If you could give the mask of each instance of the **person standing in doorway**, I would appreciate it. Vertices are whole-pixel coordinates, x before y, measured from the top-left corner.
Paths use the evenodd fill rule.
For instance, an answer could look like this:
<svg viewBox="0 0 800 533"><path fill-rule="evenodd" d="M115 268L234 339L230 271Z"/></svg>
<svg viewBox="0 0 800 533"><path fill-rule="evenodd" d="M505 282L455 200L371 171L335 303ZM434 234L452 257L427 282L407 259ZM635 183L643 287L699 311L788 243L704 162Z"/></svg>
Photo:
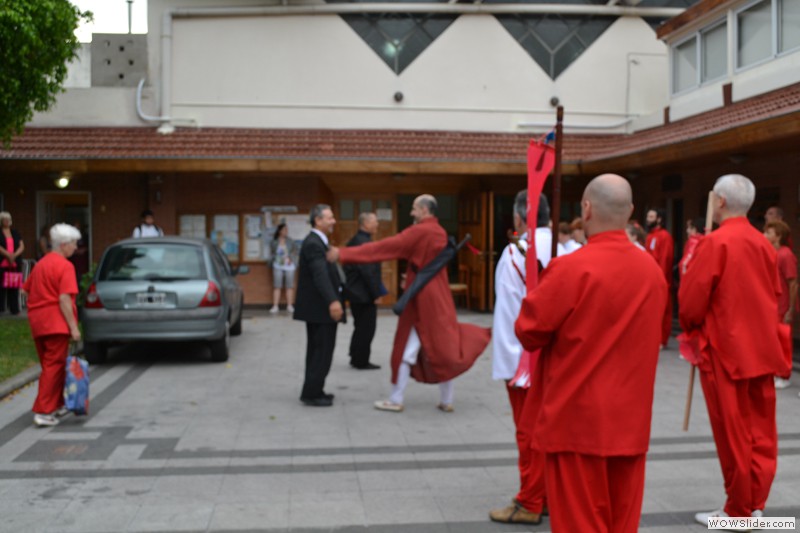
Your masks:
<svg viewBox="0 0 800 533"><path fill-rule="evenodd" d="M351 359L350 363L353 368L361 370L379 369L381 367L370 362L371 344L376 330L377 312L377 302L385 293L381 279L381 263L368 263L355 265L345 265L344 270L346 275L345 296L349 302L354 321L354 329L351 339L349 354ZM365 212L360 214L358 219L359 227L358 231L347 243L348 247L358 246L371 242L378 230L379 223L375 213Z"/></svg>
<svg viewBox="0 0 800 533"><path fill-rule="evenodd" d="M134 238L157 237L163 236L164 234L163 230L155 224L155 219L153 211L149 209L144 209L141 214L141 223L133 229L132 236Z"/></svg>

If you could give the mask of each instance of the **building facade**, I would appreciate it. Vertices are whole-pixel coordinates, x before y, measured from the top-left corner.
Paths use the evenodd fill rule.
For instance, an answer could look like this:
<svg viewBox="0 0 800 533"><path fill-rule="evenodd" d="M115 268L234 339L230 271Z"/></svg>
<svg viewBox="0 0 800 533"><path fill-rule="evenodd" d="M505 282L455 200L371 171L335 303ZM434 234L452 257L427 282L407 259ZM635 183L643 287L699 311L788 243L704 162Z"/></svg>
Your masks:
<svg viewBox="0 0 800 533"><path fill-rule="evenodd" d="M491 308L494 257L506 242L513 195L526 184L526 144L553 129L557 104L565 107L562 218L575 217L583 185L598 172L618 172L632 180L639 216L649 206L667 207L670 227L678 239L685 220L703 214L706 192L716 176L736 170L752 177L760 189L756 218L771 204L781 204L793 229L799 229L797 163L800 47L796 44L796 3L788 0L734 1L644 0L637 2L435 2L376 4L368 2L243 2L234 9L219 1L149 0L147 36L96 35L81 63L91 66L91 76L76 74L53 110L36 118L8 150L0 151L0 194L30 243L42 225L79 215L90 232L94 260L108 244L131 233L141 210L149 206L166 232L211 236L226 244L232 261L250 263L252 274L243 279L248 304L271 303L270 272L262 252L272 224L287 219L294 232L303 233L302 217L317 201L331 204L339 221L335 241L344 243L354 231L359 211L378 211L381 235L390 235L408 225L412 197L427 191L440 198L442 224L457 238L469 231L479 255L463 251L459 261L468 267L472 308ZM402 264L386 263L383 276L393 301ZM769 10L770 55L763 55L764 19ZM69 186L59 191L53 181L68 176Z"/></svg>

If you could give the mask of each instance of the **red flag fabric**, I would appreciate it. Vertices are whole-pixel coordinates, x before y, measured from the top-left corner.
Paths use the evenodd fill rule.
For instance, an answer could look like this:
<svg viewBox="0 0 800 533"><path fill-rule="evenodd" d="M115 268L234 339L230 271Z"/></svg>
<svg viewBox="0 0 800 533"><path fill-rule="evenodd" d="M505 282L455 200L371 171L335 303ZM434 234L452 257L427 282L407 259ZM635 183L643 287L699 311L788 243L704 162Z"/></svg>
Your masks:
<svg viewBox="0 0 800 533"><path fill-rule="evenodd" d="M526 255L526 289L529 294L538 284L538 267L536 253L535 234L540 196L542 192L546 181L555 164L555 148L542 140L530 140L527 156L528 181L527 185L528 201L527 217L529 246L528 250L533 252ZM531 371L535 366L540 350L532 353L523 349L518 368L510 383L513 387L524 388L529 388L531 381Z"/></svg>

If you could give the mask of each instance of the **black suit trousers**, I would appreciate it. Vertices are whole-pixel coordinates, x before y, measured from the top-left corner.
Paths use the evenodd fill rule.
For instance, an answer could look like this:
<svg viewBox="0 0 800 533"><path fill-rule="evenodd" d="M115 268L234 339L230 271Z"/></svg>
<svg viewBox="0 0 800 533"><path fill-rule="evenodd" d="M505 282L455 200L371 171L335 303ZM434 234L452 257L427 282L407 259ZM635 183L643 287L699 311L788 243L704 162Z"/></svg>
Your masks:
<svg viewBox="0 0 800 533"><path fill-rule="evenodd" d="M349 352L351 359L351 365L358 367L366 366L370 362L371 344L376 331L377 307L374 303L357 303L351 302L350 305L354 321L354 330L351 340Z"/></svg>
<svg viewBox="0 0 800 533"><path fill-rule="evenodd" d="M300 399L312 399L321 397L324 393L325 380L331 367L336 338L337 323L306 323L307 337L307 343L305 379Z"/></svg>

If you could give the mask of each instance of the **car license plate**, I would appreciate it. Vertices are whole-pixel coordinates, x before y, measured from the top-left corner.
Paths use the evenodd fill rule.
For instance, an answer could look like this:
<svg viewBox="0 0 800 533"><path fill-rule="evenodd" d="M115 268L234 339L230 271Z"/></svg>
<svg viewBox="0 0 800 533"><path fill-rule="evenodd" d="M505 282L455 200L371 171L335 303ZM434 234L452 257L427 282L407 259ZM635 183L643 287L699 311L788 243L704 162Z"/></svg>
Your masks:
<svg viewBox="0 0 800 533"><path fill-rule="evenodd" d="M137 304L142 305L160 305L165 304L166 294L162 292L148 292L144 293L137 293Z"/></svg>

